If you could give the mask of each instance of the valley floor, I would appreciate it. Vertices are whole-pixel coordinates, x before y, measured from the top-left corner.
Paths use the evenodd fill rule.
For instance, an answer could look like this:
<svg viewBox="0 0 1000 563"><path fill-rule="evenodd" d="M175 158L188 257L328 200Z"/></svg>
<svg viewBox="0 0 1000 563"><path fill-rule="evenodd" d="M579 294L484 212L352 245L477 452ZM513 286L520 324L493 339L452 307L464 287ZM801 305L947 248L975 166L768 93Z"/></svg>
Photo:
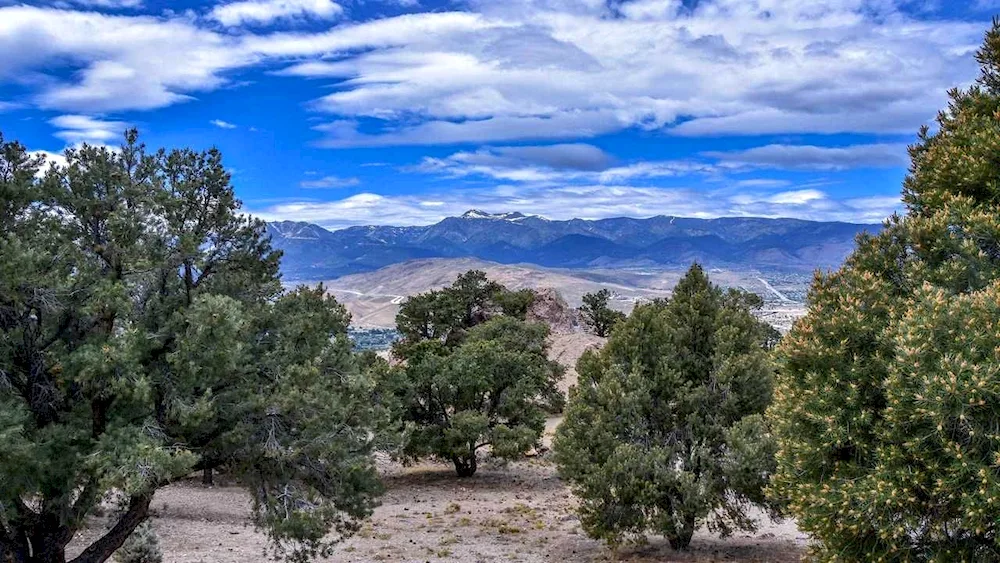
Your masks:
<svg viewBox="0 0 1000 563"><path fill-rule="evenodd" d="M485 465L472 479L458 479L449 465L424 463L406 468L390 462L382 467L387 491L375 513L358 535L340 545L328 562L359 562L382 561L409 562L601 562L614 560L608 548L584 535L573 512L575 500L549 461L535 459L505 466ZM265 537L246 523L250 500L240 488L225 485L205 490L196 480L175 485L156 493L154 525L165 554L165 563L246 563L267 561ZM617 560L634 562L695 561L788 562L800 560L807 540L790 521L771 523L765 519L758 534L738 534L723 541L704 531L697 533L690 552L675 553L662 541L654 537L646 547L619 551ZM100 531L100 522L93 529L81 534L76 543L78 549Z"/></svg>

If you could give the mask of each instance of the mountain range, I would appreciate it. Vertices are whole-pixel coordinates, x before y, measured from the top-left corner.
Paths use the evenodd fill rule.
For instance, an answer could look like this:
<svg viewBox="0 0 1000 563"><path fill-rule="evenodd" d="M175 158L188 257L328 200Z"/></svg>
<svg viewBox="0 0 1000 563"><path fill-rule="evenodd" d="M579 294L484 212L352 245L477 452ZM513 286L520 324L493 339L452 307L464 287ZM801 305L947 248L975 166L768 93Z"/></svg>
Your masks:
<svg viewBox="0 0 1000 563"><path fill-rule="evenodd" d="M334 279L346 275L372 271L393 264L417 259L471 257L505 264L524 263L557 268L681 268L696 260L709 267L736 269L774 269L796 271L838 267L854 247L854 238L863 231L878 232L880 225L746 217L707 219L659 216L643 219L621 217L597 220L576 219L560 221L515 212L494 214L471 209L460 217L448 217L433 225L404 227L382 226L353 227L331 231L310 223L286 221L269 223L267 228L274 246L284 251L282 268L286 281Z"/></svg>

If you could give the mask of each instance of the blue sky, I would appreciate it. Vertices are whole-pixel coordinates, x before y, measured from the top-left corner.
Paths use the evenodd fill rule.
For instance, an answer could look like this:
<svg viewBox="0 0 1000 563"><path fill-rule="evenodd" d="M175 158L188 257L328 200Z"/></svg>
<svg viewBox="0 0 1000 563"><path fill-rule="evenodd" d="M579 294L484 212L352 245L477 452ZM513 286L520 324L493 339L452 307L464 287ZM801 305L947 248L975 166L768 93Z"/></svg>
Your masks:
<svg viewBox="0 0 1000 563"><path fill-rule="evenodd" d="M148 146L220 147L247 210L266 219L306 220L332 228L361 224L426 224L471 208L540 214L552 218L672 215L703 217L747 215L876 222L895 210L907 160L904 148L945 103L947 88L969 84L978 74L973 55L1000 1L876 0L249 0L213 3L148 0L73 0L0 2L0 132L57 161L59 151L83 142L116 146L123 128L137 125Z"/></svg>

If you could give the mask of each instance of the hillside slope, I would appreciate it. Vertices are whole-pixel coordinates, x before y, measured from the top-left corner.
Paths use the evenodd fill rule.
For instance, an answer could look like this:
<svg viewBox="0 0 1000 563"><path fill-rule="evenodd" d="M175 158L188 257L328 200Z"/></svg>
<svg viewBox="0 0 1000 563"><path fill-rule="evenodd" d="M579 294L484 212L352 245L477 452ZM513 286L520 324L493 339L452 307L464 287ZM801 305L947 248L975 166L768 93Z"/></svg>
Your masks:
<svg viewBox="0 0 1000 563"><path fill-rule="evenodd" d="M373 272L345 276L324 282L328 288L352 313L354 327L365 328L394 326L396 314L405 297L447 286L461 273L474 269L482 270L491 278L512 289L528 288L538 290L553 289L571 308L579 307L584 294L606 288L612 292L611 306L627 312L638 302L670 295L671 289L684 274L683 270L556 269L527 264L502 264L473 258L435 259L410 261L385 267ZM811 276L805 273L778 274L749 270L710 269L709 273L715 283L728 287L738 287L760 294L766 301L762 317L783 330L804 310L803 299Z"/></svg>

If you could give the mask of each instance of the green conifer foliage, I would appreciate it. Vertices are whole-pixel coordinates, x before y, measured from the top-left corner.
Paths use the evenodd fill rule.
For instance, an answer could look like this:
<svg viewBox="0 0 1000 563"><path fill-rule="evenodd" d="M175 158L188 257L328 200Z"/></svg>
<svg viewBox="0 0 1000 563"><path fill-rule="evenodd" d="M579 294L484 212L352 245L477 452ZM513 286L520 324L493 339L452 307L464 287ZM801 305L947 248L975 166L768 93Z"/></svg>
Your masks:
<svg viewBox="0 0 1000 563"><path fill-rule="evenodd" d="M157 535L150 522L146 521L135 529L123 545L115 554L115 560L121 563L163 563L163 555Z"/></svg>
<svg viewBox="0 0 1000 563"><path fill-rule="evenodd" d="M379 391L385 402L394 406L395 417L406 425L400 456L410 459L432 456L453 462L458 476L471 477L478 468L478 453L486 448L496 458L517 459L537 444L544 429L546 411L562 404L562 396L555 385L564 370L547 357L548 326L522 320L535 294L529 291L510 292L478 270L460 275L454 284L447 288L408 298L397 318L397 325L404 338L393 349L402 364L381 373Z"/></svg>
<svg viewBox="0 0 1000 563"><path fill-rule="evenodd" d="M625 319L625 314L610 308L608 304L611 294L608 289L602 289L598 292L585 294L582 298L582 304L580 311L585 325L591 329L596 336L605 337L609 336L613 327Z"/></svg>
<svg viewBox="0 0 1000 563"><path fill-rule="evenodd" d="M105 498L119 498L123 504L108 530L72 560L76 563L105 562L147 518L155 490L194 471L226 464L247 487L255 502L254 521L268 532L278 553L298 561L330 551L331 542L355 530L376 502L379 486L371 455L373 431L379 419L371 400L372 386L352 352L346 333L347 313L320 288L282 293L278 272L279 253L272 250L262 223L242 213L218 151L146 151L131 130L120 152L89 146L66 152L67 166L51 168L41 180L36 175L40 163L29 158L21 145L0 141L0 560L33 563L64 563L68 543Z"/></svg>
<svg viewBox="0 0 1000 563"><path fill-rule="evenodd" d="M614 544L649 533L665 536L674 548L686 549L697 526L704 524L724 535L738 529L753 529L755 523L748 510L754 505L766 505L762 490L773 466L773 446L761 417L770 400L773 376L768 347L771 330L753 316L752 309L762 304L758 297L740 292L726 292L711 284L698 264L693 266L668 299L639 306L616 328L603 350L587 352L578 362L579 382L571 393L565 419L556 432L555 450L560 472L581 499L579 512L586 533Z"/></svg>
<svg viewBox="0 0 1000 563"><path fill-rule="evenodd" d="M983 561L1000 559L1000 541L996 517L1000 503L1000 326L1000 157L1000 80L1000 24L995 22L977 56L983 70L979 82L966 91L953 90L949 107L938 116L938 132L921 131L919 142L911 148L912 167L903 187L907 216L890 218L879 235L860 237L856 251L838 272L817 275L809 296L809 310L779 346L779 372L774 403L769 412L780 447L772 492L797 519L799 527L818 540L814 555L825 561Z"/></svg>

